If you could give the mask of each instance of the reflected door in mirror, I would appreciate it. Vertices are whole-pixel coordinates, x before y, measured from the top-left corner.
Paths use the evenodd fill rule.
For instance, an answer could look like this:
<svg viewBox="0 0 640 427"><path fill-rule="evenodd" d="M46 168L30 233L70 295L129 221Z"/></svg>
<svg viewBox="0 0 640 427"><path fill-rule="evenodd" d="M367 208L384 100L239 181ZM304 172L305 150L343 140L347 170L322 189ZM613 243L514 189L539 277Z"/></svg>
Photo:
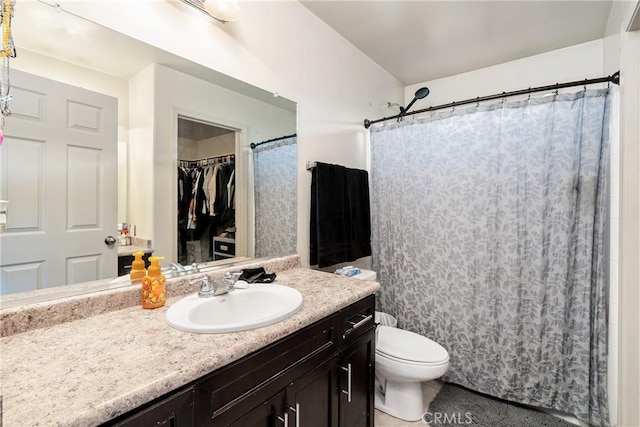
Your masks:
<svg viewBox="0 0 640 427"><path fill-rule="evenodd" d="M10 201L6 231L0 238L2 257L0 263L1 293L6 294L100 279L115 276L117 265L117 247L105 245L105 237L114 233L116 228L116 183L114 179L117 161L117 99L16 70L11 71L13 101L10 106L13 113L5 122L5 141L0 150L2 166L2 198Z"/></svg>

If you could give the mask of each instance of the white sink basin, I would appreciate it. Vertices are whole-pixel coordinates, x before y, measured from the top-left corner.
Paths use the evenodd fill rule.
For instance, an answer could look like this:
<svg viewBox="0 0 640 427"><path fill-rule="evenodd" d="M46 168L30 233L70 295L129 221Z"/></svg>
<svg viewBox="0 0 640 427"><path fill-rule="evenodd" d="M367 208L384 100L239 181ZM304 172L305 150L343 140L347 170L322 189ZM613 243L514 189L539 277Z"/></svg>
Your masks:
<svg viewBox="0 0 640 427"><path fill-rule="evenodd" d="M166 320L169 325L181 331L200 333L223 333L234 332L252 329L272 324L288 318L301 309L303 302L303 298L299 291L290 287L273 284L253 284L247 289L237 289L227 294L209 297L201 297L197 294L189 295L170 306L166 314Z"/></svg>

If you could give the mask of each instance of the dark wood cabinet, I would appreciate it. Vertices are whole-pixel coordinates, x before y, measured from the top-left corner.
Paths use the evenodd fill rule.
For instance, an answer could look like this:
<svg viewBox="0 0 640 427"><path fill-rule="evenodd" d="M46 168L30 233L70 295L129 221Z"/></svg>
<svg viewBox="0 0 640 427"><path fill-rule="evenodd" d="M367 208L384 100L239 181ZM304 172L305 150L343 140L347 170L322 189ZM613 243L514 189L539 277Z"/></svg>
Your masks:
<svg viewBox="0 0 640 427"><path fill-rule="evenodd" d="M350 427L364 427L373 426L375 374L375 328L369 328L367 332L341 351L339 359L340 374L342 378L340 382L339 425Z"/></svg>
<svg viewBox="0 0 640 427"><path fill-rule="evenodd" d="M286 410L289 415L289 427L338 427L338 406L337 363L337 356L334 356L292 383L285 389L286 403Z"/></svg>
<svg viewBox="0 0 640 427"><path fill-rule="evenodd" d="M196 384L196 423L198 427L231 425L260 404L283 392L294 382L338 353L339 333L339 314L335 313L313 324L220 369L205 377ZM277 411L278 415L283 418L286 411L284 405L281 411Z"/></svg>
<svg viewBox="0 0 640 427"><path fill-rule="evenodd" d="M194 400L193 398L194 390L192 386L184 390L176 393L171 396L151 405L147 408L138 410L138 412L120 421L109 424L119 427L194 427Z"/></svg>
<svg viewBox="0 0 640 427"><path fill-rule="evenodd" d="M287 426L289 421L284 419L285 416L283 411L284 403L284 390L259 404L247 412L243 414L236 420L227 425L231 427L264 427Z"/></svg>
<svg viewBox="0 0 640 427"><path fill-rule="evenodd" d="M374 390L374 296L371 295L290 335L248 355L195 381L186 389L170 394L106 424L119 426L224 427L360 427L373 426Z"/></svg>
<svg viewBox="0 0 640 427"><path fill-rule="evenodd" d="M346 427L362 427L373 426L374 412L375 360L375 312L374 297L370 296L359 301L340 311L341 329L341 342L338 365L339 375L339 425Z"/></svg>

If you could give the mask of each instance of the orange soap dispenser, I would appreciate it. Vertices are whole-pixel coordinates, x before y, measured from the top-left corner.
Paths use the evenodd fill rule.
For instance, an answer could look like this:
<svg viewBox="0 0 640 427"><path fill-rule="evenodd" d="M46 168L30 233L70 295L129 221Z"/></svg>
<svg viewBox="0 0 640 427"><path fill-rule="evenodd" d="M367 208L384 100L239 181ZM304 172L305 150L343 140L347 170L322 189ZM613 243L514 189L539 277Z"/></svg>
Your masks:
<svg viewBox="0 0 640 427"><path fill-rule="evenodd" d="M161 269L159 263L165 257L153 256L149 258L150 263L147 273L142 282L142 298L141 302L143 308L155 308L163 306L166 300L166 277L161 273Z"/></svg>
<svg viewBox="0 0 640 427"><path fill-rule="evenodd" d="M141 283L147 273L144 260L143 261L144 252L140 251L133 253L134 259L132 263L132 267L130 273L130 277L131 283Z"/></svg>

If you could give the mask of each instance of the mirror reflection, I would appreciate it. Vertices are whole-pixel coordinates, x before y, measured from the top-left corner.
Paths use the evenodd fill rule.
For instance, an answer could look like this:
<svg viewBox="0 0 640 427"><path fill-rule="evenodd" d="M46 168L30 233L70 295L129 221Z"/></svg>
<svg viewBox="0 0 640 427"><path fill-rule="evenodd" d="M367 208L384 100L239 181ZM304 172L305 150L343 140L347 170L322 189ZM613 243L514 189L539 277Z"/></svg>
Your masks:
<svg viewBox="0 0 640 427"><path fill-rule="evenodd" d="M169 274L181 274L195 263L199 267L295 252L296 159L295 138L280 138L296 134L296 103L140 42L40 2L24 2L16 11L12 25L18 56L11 63L12 99L10 107L14 115L5 122L5 142L0 148L0 199L9 200L6 231L0 237L0 294L4 295L111 278L114 283L128 283L125 275L135 250L166 257L162 265ZM270 165L260 161L264 153L275 154ZM252 151L249 145L277 139ZM263 240L268 226L274 235Z"/></svg>
<svg viewBox="0 0 640 427"><path fill-rule="evenodd" d="M178 124L178 253L178 262L183 266L216 260L233 258L236 254L235 247L236 224L235 185L235 151L236 131L189 119L185 117L178 117Z"/></svg>

